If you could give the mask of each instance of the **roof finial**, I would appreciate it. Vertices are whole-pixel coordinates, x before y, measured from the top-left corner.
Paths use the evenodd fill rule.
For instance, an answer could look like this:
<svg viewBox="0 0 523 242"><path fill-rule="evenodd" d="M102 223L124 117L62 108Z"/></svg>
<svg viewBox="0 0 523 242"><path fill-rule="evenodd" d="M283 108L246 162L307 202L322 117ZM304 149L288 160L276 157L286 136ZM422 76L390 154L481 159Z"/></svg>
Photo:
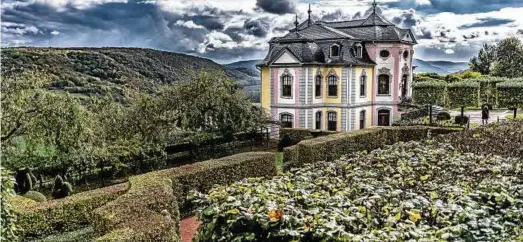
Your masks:
<svg viewBox="0 0 523 242"><path fill-rule="evenodd" d="M376 8L378 4L377 5L376 0L374 0L372 5L373 7L373 11L374 15L376 12Z"/></svg>
<svg viewBox="0 0 523 242"><path fill-rule="evenodd" d="M298 19L298 15L296 14L295 20L294 25L295 23L295 30L297 34L298 31L298 26L299 24Z"/></svg>
<svg viewBox="0 0 523 242"><path fill-rule="evenodd" d="M311 24L311 15L312 11L311 8L311 4L309 3L308 18L308 26L312 25Z"/></svg>

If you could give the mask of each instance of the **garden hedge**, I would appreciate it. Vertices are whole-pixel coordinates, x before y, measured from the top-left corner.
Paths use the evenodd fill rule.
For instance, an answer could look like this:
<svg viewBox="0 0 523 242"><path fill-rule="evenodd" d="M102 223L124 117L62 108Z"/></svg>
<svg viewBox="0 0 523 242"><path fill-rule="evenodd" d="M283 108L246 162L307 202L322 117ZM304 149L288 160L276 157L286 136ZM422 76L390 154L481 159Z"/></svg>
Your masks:
<svg viewBox="0 0 523 242"><path fill-rule="evenodd" d="M291 168L301 167L304 164L325 161L332 161L338 159L342 156L353 152L366 150L369 151L379 148L401 141L421 140L426 139L429 132L433 135L446 134L461 131L461 128L439 128L419 126L417 127L375 127L367 129L358 130L346 133L341 133L309 140L305 140L294 146L288 147L284 150L284 167L287 171Z"/></svg>
<svg viewBox="0 0 523 242"><path fill-rule="evenodd" d="M95 209L114 199L125 192L128 188L128 183L116 185L108 187L79 193L62 199L51 200L43 202L37 203L26 202L14 203L14 208L18 216L18 225L23 231L23 237L32 237L50 234L57 231L69 231L86 225L91 212Z"/></svg>
<svg viewBox="0 0 523 242"><path fill-rule="evenodd" d="M510 108L523 108L523 80L512 80L506 82L498 83L497 85L498 99L497 99L499 107Z"/></svg>
<svg viewBox="0 0 523 242"><path fill-rule="evenodd" d="M191 205L186 203L186 198L189 191L195 189L202 191L208 191L216 184L226 184L250 177L268 177L276 175L276 167L274 154L267 152L253 152L239 154L218 159L206 161L170 169L153 172L129 178L130 187L129 191L115 200L95 210L92 223L95 231L103 235L96 241L180 241L179 232L180 217L191 212Z"/></svg>
<svg viewBox="0 0 523 242"><path fill-rule="evenodd" d="M480 86L479 82L467 81L463 81L461 82L452 83L447 86L448 104L451 107L459 107L463 106L468 107L478 107L480 104L479 94L480 90Z"/></svg>
<svg viewBox="0 0 523 242"><path fill-rule="evenodd" d="M443 81L428 81L424 82L420 82L413 85L413 99L414 103L419 104L429 104L434 105L445 106L445 101L446 83Z"/></svg>
<svg viewBox="0 0 523 242"><path fill-rule="evenodd" d="M311 129L293 128L281 128L279 137L282 138L286 135L288 135L291 140L290 143L293 145L298 143L303 140L320 137L321 136L325 136L335 134L339 132L331 131L327 131Z"/></svg>

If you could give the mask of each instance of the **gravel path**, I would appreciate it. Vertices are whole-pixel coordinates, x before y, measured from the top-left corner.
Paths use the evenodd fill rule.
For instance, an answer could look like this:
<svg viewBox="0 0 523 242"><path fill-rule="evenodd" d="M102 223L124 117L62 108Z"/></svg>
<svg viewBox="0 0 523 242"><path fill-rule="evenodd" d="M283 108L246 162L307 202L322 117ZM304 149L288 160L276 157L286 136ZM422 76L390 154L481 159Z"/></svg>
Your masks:
<svg viewBox="0 0 523 242"><path fill-rule="evenodd" d="M196 216L192 216L194 217L189 217L182 220L180 224L181 236L182 242L191 242L193 238L197 231L198 227L200 224Z"/></svg>
<svg viewBox="0 0 523 242"><path fill-rule="evenodd" d="M505 119L506 115L513 114L513 111L509 110L491 110L490 112L490 116L489 123L496 122L497 122L498 116L500 120ZM464 115L469 116L470 114L470 121L471 123L482 124L481 114L481 110L468 110L470 111L465 111ZM457 116L461 114L461 112L459 111L454 111L454 110L450 112L451 116Z"/></svg>

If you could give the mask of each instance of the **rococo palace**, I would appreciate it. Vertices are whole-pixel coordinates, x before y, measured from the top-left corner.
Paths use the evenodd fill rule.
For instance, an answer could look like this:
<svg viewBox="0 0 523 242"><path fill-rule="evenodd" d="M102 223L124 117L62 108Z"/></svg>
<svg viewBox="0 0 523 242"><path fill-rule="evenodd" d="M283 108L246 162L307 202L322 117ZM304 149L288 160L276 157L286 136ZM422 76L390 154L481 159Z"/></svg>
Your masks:
<svg viewBox="0 0 523 242"><path fill-rule="evenodd" d="M411 96L413 46L417 43L410 29L399 28L387 20L376 11L377 4L374 3L370 15L362 19L336 22L313 21L310 16L312 11L309 7L309 18L300 24L296 18L294 28L286 36L272 38L269 43L270 48L266 57L258 66L261 70L261 104L270 114L272 119L280 122L281 127L342 131L361 129L372 126L389 126L395 118L399 117L398 104Z"/></svg>

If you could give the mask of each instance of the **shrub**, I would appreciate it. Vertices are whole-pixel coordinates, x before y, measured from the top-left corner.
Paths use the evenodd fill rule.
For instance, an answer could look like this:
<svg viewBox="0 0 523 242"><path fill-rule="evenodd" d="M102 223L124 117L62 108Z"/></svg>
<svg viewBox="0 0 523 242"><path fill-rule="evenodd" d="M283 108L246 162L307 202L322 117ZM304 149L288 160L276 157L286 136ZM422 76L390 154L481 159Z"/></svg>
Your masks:
<svg viewBox="0 0 523 242"><path fill-rule="evenodd" d="M195 193L193 200L201 205L198 215L202 222L195 241L488 241L516 241L521 238L521 225L523 221L523 176L523 165L516 159L508 159L497 156L482 156L460 153L448 144L428 142L411 142L398 144L369 153L358 153L334 162L318 162L271 179L251 178L226 186L216 187L207 194Z"/></svg>
<svg viewBox="0 0 523 242"><path fill-rule="evenodd" d="M445 111L441 111L443 112L439 112L437 115L437 120L450 120L451 118L451 117L450 113L449 113Z"/></svg>
<svg viewBox="0 0 523 242"><path fill-rule="evenodd" d="M66 198L38 203L22 202L13 202L14 208L18 216L18 221L19 227L23 229L24 237L34 237L54 233L57 231L68 231L76 229L88 224L88 219L93 210L114 199L127 190L128 186L126 183L103 188L75 194Z"/></svg>
<svg viewBox="0 0 523 242"><path fill-rule="evenodd" d="M1 221L0 225L1 229L0 238L4 239L8 241L18 241L19 223L16 215L12 205L12 198L15 197L14 187L14 183L10 172L6 170L0 166L0 174L1 184L0 188L1 192L0 200L0 207L1 211L0 216Z"/></svg>
<svg viewBox="0 0 523 242"><path fill-rule="evenodd" d="M519 108L523 107L523 80L513 80L497 84L498 98L498 103L499 107L512 108Z"/></svg>
<svg viewBox="0 0 523 242"><path fill-rule="evenodd" d="M36 191L29 191L22 196L29 199L30 199L37 202L45 202L47 200L45 196L41 193Z"/></svg>
<svg viewBox="0 0 523 242"><path fill-rule="evenodd" d="M29 168L24 168L17 171L15 177L15 182L16 180L15 187L15 191L19 194L24 194L33 189L33 185L36 181L36 177L35 179L34 176L31 172Z"/></svg>
<svg viewBox="0 0 523 242"><path fill-rule="evenodd" d="M480 85L478 82L465 81L448 84L447 88L448 100L448 105L451 107L463 107L461 106L477 107L480 101L479 98Z"/></svg>
<svg viewBox="0 0 523 242"><path fill-rule="evenodd" d="M475 129L443 136L437 138L438 140L448 142L462 152L468 152L486 155L493 154L508 157L514 157L523 159L523 121L511 121L506 123L494 123L487 126L482 126Z"/></svg>
<svg viewBox="0 0 523 242"><path fill-rule="evenodd" d="M65 183L60 175L57 175L55 179L54 184L52 190L52 196L54 199L58 199L66 197L72 194L73 191L72 186L70 183L66 182Z"/></svg>
<svg viewBox="0 0 523 242"><path fill-rule="evenodd" d="M190 214L192 210L192 205L186 201L187 194L194 188L207 192L216 184L228 184L249 177L267 177L276 175L276 167L274 154L266 152L253 152L239 154L218 159L201 162L175 168L153 172L138 176L134 176L129 179L131 188L127 193L106 205L95 210L92 221L95 231L103 235L96 241L179 241L179 223L180 215Z"/></svg>
<svg viewBox="0 0 523 242"><path fill-rule="evenodd" d="M296 144L302 140L312 138L311 131L307 129L297 129L285 128L281 128L280 131L280 139L282 139L286 136L288 136L290 140L290 144L288 145L292 145Z"/></svg>
<svg viewBox="0 0 523 242"><path fill-rule="evenodd" d="M413 102L417 104L428 104L444 106L445 104L445 95L446 83L441 81L430 81L424 82L417 83L413 85Z"/></svg>
<svg viewBox="0 0 523 242"><path fill-rule="evenodd" d="M466 125L469 121L469 117L467 116L463 116L459 115L461 116L456 116L455 119L455 123L459 125Z"/></svg>

